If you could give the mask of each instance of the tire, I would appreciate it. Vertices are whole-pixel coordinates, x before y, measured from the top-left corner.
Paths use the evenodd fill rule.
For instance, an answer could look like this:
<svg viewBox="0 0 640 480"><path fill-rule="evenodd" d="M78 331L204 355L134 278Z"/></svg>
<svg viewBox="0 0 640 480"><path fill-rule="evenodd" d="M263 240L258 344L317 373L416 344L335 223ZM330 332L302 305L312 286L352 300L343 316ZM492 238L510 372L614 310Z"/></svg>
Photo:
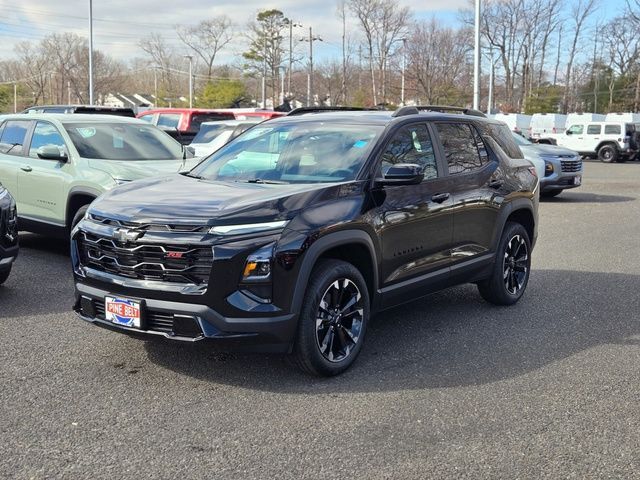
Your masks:
<svg viewBox="0 0 640 480"><path fill-rule="evenodd" d="M604 144L598 151L598 158L601 162L608 163L612 163L617 161L619 155L616 147L610 144Z"/></svg>
<svg viewBox="0 0 640 480"><path fill-rule="evenodd" d="M11 271L11 265L8 269L0 272L0 285L4 284L10 275Z"/></svg>
<svg viewBox="0 0 640 480"><path fill-rule="evenodd" d="M86 213L89 207L89 205L85 205L81 207L80 207L75 214L72 221L70 230L73 230L78 223L82 220Z"/></svg>
<svg viewBox="0 0 640 480"><path fill-rule="evenodd" d="M508 222L506 225L499 243L494 266L490 277L478 283L478 288L481 296L487 301L496 305L506 306L515 304L523 295L529 280L531 265L531 248L529 236L525 228L520 223ZM526 249L522 253L522 248Z"/></svg>
<svg viewBox="0 0 640 480"><path fill-rule="evenodd" d="M343 372L351 366L357 357L362 347L370 315L370 300L366 283L360 271L349 263L337 260L323 260L313 269L305 294L301 311L296 339L292 355L294 362L299 368L307 373L318 376L334 376ZM342 316L338 313L337 306L342 308ZM353 305L347 306L353 301Z"/></svg>
<svg viewBox="0 0 640 480"><path fill-rule="evenodd" d="M552 198L558 196L562 191L561 189L558 189L554 190L550 190L542 192L541 193L541 197L546 198Z"/></svg>

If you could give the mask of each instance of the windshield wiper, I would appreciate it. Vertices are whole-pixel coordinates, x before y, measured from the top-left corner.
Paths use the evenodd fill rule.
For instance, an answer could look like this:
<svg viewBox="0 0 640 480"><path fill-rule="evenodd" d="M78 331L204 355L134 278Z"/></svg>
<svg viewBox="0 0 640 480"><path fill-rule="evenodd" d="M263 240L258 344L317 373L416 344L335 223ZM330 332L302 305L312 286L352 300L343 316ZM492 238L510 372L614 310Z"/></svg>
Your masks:
<svg viewBox="0 0 640 480"><path fill-rule="evenodd" d="M205 177L197 175L191 174L191 172L185 172L181 174L187 177L193 178L201 180L204 180L205 178Z"/></svg>
<svg viewBox="0 0 640 480"><path fill-rule="evenodd" d="M250 179L246 181L246 183L267 184L280 184L280 185L284 184L288 184L289 183L284 181L266 180L258 178L254 178L256 179Z"/></svg>

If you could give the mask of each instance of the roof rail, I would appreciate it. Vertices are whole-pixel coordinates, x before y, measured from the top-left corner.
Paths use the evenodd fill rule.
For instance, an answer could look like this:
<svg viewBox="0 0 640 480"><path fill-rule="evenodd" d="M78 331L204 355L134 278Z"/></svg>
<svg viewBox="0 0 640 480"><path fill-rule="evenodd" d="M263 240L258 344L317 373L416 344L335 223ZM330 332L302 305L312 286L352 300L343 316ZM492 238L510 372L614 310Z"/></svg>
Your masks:
<svg viewBox="0 0 640 480"><path fill-rule="evenodd" d="M486 115L481 111L468 108L449 106L442 106L428 105L424 106L418 105L420 106L410 106L402 107L395 111L393 115L395 117L417 114L421 111L427 111L445 113L460 113L460 114L486 118Z"/></svg>
<svg viewBox="0 0 640 480"><path fill-rule="evenodd" d="M329 112L350 111L377 111L380 109L374 108L353 107L349 106L311 106L307 107L302 107L296 108L287 113L287 116L294 116L315 113Z"/></svg>

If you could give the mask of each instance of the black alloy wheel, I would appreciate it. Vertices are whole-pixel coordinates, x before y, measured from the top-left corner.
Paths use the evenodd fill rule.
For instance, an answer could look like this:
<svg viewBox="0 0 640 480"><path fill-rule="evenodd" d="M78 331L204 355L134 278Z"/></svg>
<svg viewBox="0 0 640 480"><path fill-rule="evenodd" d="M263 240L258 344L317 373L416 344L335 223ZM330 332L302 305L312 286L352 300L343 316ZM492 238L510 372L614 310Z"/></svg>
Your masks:
<svg viewBox="0 0 640 480"><path fill-rule="evenodd" d="M518 234L512 237L507 244L507 248L504 254L503 263L503 277L506 289L511 295L517 295L524 285L529 272L529 257L527 244L522 236Z"/></svg>
<svg viewBox="0 0 640 480"><path fill-rule="evenodd" d="M322 355L330 362L340 362L349 356L360 339L362 330L364 310L362 303L362 296L357 286L349 278L341 278L336 280L328 287L323 296L318 307L316 322L316 341Z"/></svg>

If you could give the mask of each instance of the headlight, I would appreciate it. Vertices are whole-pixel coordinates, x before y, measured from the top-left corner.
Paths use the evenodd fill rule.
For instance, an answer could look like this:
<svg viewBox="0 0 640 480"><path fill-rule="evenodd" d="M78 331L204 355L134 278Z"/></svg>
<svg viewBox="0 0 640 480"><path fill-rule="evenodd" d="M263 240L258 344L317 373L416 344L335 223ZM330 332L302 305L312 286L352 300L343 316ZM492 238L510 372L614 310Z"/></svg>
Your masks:
<svg viewBox="0 0 640 480"><path fill-rule="evenodd" d="M273 243L260 249L252 254L247 258L243 272L243 281L247 281L251 282L258 281L269 281L271 276L273 252Z"/></svg>
<svg viewBox="0 0 640 480"><path fill-rule="evenodd" d="M226 236L257 233L281 230L287 225L288 221L276 221L274 222L259 223L249 224L235 225L215 226L210 228L209 233L216 235Z"/></svg>

